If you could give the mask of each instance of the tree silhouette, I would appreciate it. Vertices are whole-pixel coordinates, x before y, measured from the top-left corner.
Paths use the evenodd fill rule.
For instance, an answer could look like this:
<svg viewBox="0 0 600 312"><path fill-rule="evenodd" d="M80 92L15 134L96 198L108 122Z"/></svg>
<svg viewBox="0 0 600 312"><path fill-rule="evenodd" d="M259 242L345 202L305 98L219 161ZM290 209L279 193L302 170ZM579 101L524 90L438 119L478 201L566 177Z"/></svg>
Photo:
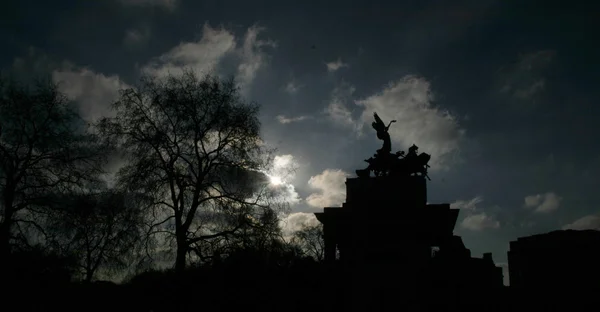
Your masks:
<svg viewBox="0 0 600 312"><path fill-rule="evenodd" d="M85 124L72 108L66 97L58 91L57 86L48 80L38 80L34 87L27 86L8 78L0 78L0 257L6 257L15 243L29 244L31 239L39 241L44 239L44 215L42 211L53 194L70 190L89 187L96 181L104 154L100 152L98 141L88 132Z"/></svg>
<svg viewBox="0 0 600 312"><path fill-rule="evenodd" d="M266 209L260 214L259 219L252 222L247 222L237 225L237 231L228 235L219 236L210 240L206 240L200 241L193 245L192 252L200 262L211 261L219 261L224 257L244 251L250 251L265 254L281 252L281 250L286 248L282 238L282 231L279 225L279 219L276 213L275 209ZM230 224L227 226L235 226L235 224Z"/></svg>
<svg viewBox="0 0 600 312"><path fill-rule="evenodd" d="M311 257L318 261L324 260L324 249L323 226L322 224L312 225L305 225L301 229L295 232L291 242L298 245L303 251L306 255Z"/></svg>
<svg viewBox="0 0 600 312"><path fill-rule="evenodd" d="M64 197L55 209L51 226L57 234L56 239L62 250L63 254L73 255L77 260L84 280L90 283L101 268L105 272L113 272L117 270L126 268L128 264L126 260L131 258L140 237L140 212L137 207L128 201L125 193L114 190L105 190L100 192L71 194Z"/></svg>
<svg viewBox="0 0 600 312"><path fill-rule="evenodd" d="M260 124L257 117L258 105L242 101L233 80L223 80L209 75L199 78L191 71L179 76L171 76L162 79L143 77L139 87L123 90L119 99L113 106L117 117L102 119L98 125L102 133L111 138L128 154L128 162L117 174L119 187L124 187L142 197L149 216L148 237L175 245L175 270L184 270L189 252L202 254L203 242L228 238L247 227L262 228L262 218L273 211L266 186L268 181L262 172L270 160L260 138Z"/></svg>

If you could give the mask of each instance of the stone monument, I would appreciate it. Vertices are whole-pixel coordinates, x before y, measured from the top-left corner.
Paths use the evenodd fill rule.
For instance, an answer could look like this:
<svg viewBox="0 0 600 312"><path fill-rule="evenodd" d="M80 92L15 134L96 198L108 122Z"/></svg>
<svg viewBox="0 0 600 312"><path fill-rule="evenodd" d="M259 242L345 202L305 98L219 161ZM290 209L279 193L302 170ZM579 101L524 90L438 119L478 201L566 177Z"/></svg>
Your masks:
<svg viewBox="0 0 600 312"><path fill-rule="evenodd" d="M392 293L401 289L422 290L434 284L441 285L448 279L453 279L448 272L471 261L470 251L466 249L460 237L453 234L459 213L459 209L451 209L449 204L428 204L426 183L429 155L424 153L418 154L416 145L412 145L406 154L402 151L391 154L391 141L388 131L392 121L386 126L375 112L372 126L377 132L377 137L383 141L383 147L376 152L374 156L366 160L368 168L356 170L357 177L346 179L346 200L341 207L325 207L323 212L314 213L323 226L325 246L325 262L341 269L348 280L347 286L352 287L347 293L355 300L362 301L349 304L354 308L378 309L372 303L384 304L385 300L378 297L398 299ZM490 254L483 257L495 268ZM403 294L410 297L409 292L403 290ZM391 290L390 285L398 290Z"/></svg>

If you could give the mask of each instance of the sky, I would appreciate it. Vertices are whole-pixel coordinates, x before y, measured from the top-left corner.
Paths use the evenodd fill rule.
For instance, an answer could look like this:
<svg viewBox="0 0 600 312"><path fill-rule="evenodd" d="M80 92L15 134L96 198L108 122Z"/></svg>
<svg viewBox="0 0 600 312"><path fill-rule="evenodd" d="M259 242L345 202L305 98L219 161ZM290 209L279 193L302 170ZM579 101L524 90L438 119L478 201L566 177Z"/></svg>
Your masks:
<svg viewBox="0 0 600 312"><path fill-rule="evenodd" d="M327 206L340 206L345 198L345 179L354 175L381 144L370 125L374 111L385 121L398 120L390 128L393 151L405 150L413 144L432 156L427 200L431 203L448 203L461 210L455 230L475 256L492 251L496 263L505 264L509 242L519 237L566 228L579 229L600 228L600 208L595 200L600 163L599 89L594 83L600 79L599 46L594 29L600 29L600 5L587 1L395 1L231 1L143 0L59 1L7 0L0 5L1 67L24 76L48 74L79 107L80 113L89 122L110 114L109 106L121 88L134 85L142 74L159 76L189 68L201 73L210 71L225 76L234 75L245 98L260 104L263 140L277 148L276 164L282 168L294 165L296 172L277 181L288 190L292 212L287 218L287 228L316 222L312 214Z"/></svg>

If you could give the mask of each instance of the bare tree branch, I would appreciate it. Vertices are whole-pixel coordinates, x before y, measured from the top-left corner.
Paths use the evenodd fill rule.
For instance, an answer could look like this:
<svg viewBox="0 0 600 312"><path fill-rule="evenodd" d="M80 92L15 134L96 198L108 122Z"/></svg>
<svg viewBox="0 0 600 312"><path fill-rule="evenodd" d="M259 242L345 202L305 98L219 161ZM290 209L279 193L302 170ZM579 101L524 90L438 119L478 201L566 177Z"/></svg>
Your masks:
<svg viewBox="0 0 600 312"><path fill-rule="evenodd" d="M248 217L267 209L273 209L264 198L261 187L265 177L261 172L267 164L263 157L265 150L260 145L260 124L257 117L258 107L255 103L246 103L239 96L234 80L225 81L209 75L199 78L192 72L187 72L180 76L172 76L162 79L143 77L138 87L124 90L114 106L116 117L103 119L97 126L105 136L114 138L129 155L129 163L118 173L119 185L148 197L148 216L151 220L147 235L164 235L168 233L175 241L176 269L184 269L186 262L186 257L196 243L230 237L242 230L259 235L261 225L260 221L248 222ZM200 216L212 209L218 212L219 217L204 221Z"/></svg>

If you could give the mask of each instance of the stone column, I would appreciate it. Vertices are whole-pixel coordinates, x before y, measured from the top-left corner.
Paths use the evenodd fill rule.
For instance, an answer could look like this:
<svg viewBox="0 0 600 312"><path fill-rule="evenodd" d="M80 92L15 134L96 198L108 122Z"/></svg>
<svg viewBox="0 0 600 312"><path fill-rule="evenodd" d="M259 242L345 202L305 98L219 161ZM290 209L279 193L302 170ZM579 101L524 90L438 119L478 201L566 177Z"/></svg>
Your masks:
<svg viewBox="0 0 600 312"><path fill-rule="evenodd" d="M325 245L324 248L324 256L326 263L334 263L336 256L336 248L335 233L333 233L334 229L332 224L323 224L324 240Z"/></svg>

